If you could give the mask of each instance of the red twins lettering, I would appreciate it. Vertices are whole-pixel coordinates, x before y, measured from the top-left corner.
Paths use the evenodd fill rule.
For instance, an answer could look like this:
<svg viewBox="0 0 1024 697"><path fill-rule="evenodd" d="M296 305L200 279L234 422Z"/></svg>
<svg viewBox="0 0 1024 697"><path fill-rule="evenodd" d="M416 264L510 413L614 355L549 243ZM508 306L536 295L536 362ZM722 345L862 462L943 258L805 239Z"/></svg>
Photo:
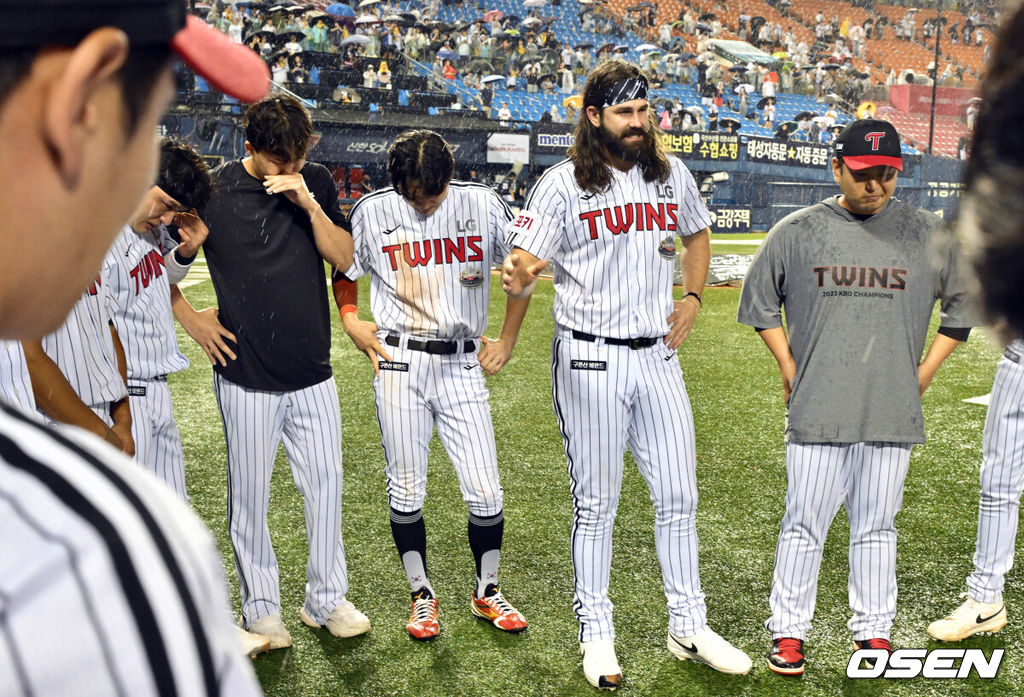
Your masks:
<svg viewBox="0 0 1024 697"><path fill-rule="evenodd" d="M101 277L97 275L97 277L90 285L87 290L89 295L94 296L98 294L99 289L101 286Z"/></svg>
<svg viewBox="0 0 1024 697"><path fill-rule="evenodd" d="M135 281L135 290L137 296L142 288L147 288L153 279L162 276L165 264L163 256L156 250L152 250L143 257L143 259L130 271L130 275Z"/></svg>
<svg viewBox="0 0 1024 697"><path fill-rule="evenodd" d="M579 220L587 222L590 239L597 240L599 231L598 223L603 220L605 229L615 235L626 233L633 229L663 232L675 232L678 227L678 204L659 203L655 205L648 203L635 203L579 213Z"/></svg>
<svg viewBox="0 0 1024 697"><path fill-rule="evenodd" d="M482 237L477 235L462 237L408 242L382 246L381 251L388 256L389 263L392 270L397 270L400 257L409 267L424 266L433 260L433 264L447 264L469 262L479 262L484 259L481 245Z"/></svg>

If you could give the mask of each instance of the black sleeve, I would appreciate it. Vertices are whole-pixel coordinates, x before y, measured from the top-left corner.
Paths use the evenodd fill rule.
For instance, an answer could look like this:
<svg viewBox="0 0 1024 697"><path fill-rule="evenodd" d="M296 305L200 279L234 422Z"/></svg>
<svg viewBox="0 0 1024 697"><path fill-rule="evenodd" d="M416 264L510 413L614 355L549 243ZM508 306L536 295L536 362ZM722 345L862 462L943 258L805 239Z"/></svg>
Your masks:
<svg viewBox="0 0 1024 697"><path fill-rule="evenodd" d="M938 334L941 334L960 342L966 342L971 332L971 328L956 328L942 327L940 326L937 331Z"/></svg>

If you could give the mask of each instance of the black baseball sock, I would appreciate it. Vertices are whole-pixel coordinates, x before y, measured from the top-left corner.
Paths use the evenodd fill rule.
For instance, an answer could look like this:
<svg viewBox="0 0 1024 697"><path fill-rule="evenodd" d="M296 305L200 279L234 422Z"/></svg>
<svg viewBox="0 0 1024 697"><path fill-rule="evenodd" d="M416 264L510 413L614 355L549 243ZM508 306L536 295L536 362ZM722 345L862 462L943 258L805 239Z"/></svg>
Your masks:
<svg viewBox="0 0 1024 697"><path fill-rule="evenodd" d="M486 593L488 586L497 584L497 574L503 535L504 520L503 511L499 511L496 515L484 517L474 515L470 513L468 523L468 535L470 547L474 557L477 577L477 586L476 593L477 597L483 597Z"/></svg>
<svg viewBox="0 0 1024 697"><path fill-rule="evenodd" d="M413 592L425 587L433 594L433 590L427 575L426 562L426 531L421 509L409 512L402 512L391 508L390 513L390 519L393 538L411 588Z"/></svg>

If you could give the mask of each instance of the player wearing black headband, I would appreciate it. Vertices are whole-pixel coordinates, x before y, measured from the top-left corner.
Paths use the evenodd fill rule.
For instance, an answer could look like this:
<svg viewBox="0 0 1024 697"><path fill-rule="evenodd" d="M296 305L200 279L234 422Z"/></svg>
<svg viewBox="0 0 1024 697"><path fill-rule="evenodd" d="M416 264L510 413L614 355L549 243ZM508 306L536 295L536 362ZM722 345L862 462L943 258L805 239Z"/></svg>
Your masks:
<svg viewBox="0 0 1024 697"><path fill-rule="evenodd" d="M697 497L693 419L676 351L694 327L710 257L709 218L692 176L681 161L665 152L647 97L649 80L634 64L611 59L589 76L569 158L548 169L531 191L524 210L508 229L511 252L503 267L503 288L515 296L528 294L547 259L555 260L555 335L552 372L555 407L568 458L574 509L572 537L576 608L585 676L596 688L613 689L623 682L615 651L612 606L608 594L612 531L620 491L625 447L629 447L649 487L656 511L655 541L669 610L668 649L677 657L704 662L723 673L748 673L751 660L709 628L699 578L695 517ZM673 300L677 236L686 250L682 264L686 292L681 300Z"/></svg>

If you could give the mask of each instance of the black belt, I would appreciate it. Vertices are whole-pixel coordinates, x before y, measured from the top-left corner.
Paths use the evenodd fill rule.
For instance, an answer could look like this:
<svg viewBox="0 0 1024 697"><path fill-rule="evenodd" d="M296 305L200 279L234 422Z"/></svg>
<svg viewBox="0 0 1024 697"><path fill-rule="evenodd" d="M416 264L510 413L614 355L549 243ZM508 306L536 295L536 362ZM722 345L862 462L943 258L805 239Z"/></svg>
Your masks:
<svg viewBox="0 0 1024 697"><path fill-rule="evenodd" d="M1010 348L1006 348L1004 352L1004 357L1009 360L1015 363L1020 363L1021 359L1021 355L1017 353L1017 352Z"/></svg>
<svg viewBox="0 0 1024 697"><path fill-rule="evenodd" d="M409 349L436 355L449 355L453 354L475 352L476 348L476 342L472 340L458 341L424 340L408 339L405 347ZM401 342L398 336L387 335L384 340L386 344L395 347L399 347Z"/></svg>
<svg viewBox="0 0 1024 697"><path fill-rule="evenodd" d="M645 337L629 339L604 338L575 330L572 330L572 335L574 339L590 342L593 342L601 338L606 345L621 346L626 346L633 350L650 347L656 344L663 337Z"/></svg>

